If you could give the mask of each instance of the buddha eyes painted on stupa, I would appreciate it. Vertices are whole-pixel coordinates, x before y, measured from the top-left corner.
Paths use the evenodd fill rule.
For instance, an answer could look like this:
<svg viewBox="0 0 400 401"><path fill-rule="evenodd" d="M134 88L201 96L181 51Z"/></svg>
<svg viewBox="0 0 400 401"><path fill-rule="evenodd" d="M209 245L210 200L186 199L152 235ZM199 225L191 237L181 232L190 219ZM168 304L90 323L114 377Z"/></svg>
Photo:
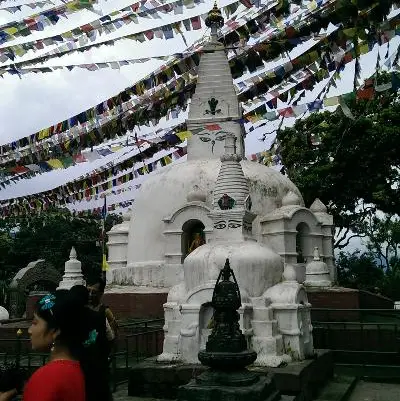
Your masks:
<svg viewBox="0 0 400 401"><path fill-rule="evenodd" d="M214 224L214 228L218 229L222 229L226 228L226 222L224 221L219 221Z"/></svg>
<svg viewBox="0 0 400 401"><path fill-rule="evenodd" d="M228 228L238 228L242 226L241 221L235 220L229 220L228 223Z"/></svg>
<svg viewBox="0 0 400 401"><path fill-rule="evenodd" d="M217 141L218 142L222 142L224 139L225 141L226 133L227 132L221 131L215 133L211 132L204 132L199 135L199 139L203 142L211 142L211 152L214 153L214 147Z"/></svg>
<svg viewBox="0 0 400 401"><path fill-rule="evenodd" d="M241 227L242 225L241 221L237 220L230 220L226 221L222 220L215 223L214 226L215 229L224 229L227 227L233 229L235 229Z"/></svg>

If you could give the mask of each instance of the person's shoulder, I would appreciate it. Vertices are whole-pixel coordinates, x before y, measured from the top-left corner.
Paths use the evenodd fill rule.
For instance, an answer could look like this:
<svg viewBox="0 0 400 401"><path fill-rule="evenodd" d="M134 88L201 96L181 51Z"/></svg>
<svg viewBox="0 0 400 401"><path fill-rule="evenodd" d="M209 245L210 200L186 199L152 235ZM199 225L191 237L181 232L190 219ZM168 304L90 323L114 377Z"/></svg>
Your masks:
<svg viewBox="0 0 400 401"><path fill-rule="evenodd" d="M32 390L40 388L44 386L58 387L58 383L63 380L67 377L72 377L75 375L81 375L81 370L79 362L75 361L65 360L55 360L57 361L52 361L41 367L33 373L29 380L28 379L27 387Z"/></svg>
<svg viewBox="0 0 400 401"><path fill-rule="evenodd" d="M56 360L48 363L41 368L42 370L43 368L42 374L50 374L54 372L56 375L60 372L80 372L81 369L78 361L70 360Z"/></svg>

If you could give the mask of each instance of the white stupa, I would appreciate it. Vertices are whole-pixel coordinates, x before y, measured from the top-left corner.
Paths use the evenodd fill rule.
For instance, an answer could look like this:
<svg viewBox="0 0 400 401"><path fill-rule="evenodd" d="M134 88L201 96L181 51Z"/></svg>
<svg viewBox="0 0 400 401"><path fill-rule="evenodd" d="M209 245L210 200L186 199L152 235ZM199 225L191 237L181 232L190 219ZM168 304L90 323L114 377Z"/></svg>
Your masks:
<svg viewBox="0 0 400 401"><path fill-rule="evenodd" d="M76 251L74 247L72 247L69 256L69 260L65 262L65 267L64 274L58 288L56 289L69 289L76 285L85 285L86 283L83 276L81 266L81 262L77 259L77 255Z"/></svg>
<svg viewBox="0 0 400 401"><path fill-rule="evenodd" d="M187 161L165 167L150 175L143 184L133 204L130 221L123 221L123 236L129 223L128 239L126 244L120 241L121 233L117 226L109 234L109 243L118 242L109 256L110 270L107 274L108 289L113 293L156 293L165 292L183 280L184 261L188 254L204 242L208 243L217 230L210 214L219 189L215 187L224 149L224 141L228 134L234 136L237 156L241 157L240 166L251 199L253 218L245 221L256 242L266 245L280 257L282 262L292 264L299 282L306 281L305 265L312 260L315 245L320 249L320 257L328 266L331 282L336 277L333 263L332 234L333 221L320 201L315 205L316 213L305 207L301 194L295 185L285 176L273 169L245 159L244 138L241 107L238 102L225 48L217 39L217 26L211 26L211 39L204 49L198 69L198 79L195 93L192 98L187 125L191 133L187 145ZM220 12L215 8L211 12Z"/></svg>

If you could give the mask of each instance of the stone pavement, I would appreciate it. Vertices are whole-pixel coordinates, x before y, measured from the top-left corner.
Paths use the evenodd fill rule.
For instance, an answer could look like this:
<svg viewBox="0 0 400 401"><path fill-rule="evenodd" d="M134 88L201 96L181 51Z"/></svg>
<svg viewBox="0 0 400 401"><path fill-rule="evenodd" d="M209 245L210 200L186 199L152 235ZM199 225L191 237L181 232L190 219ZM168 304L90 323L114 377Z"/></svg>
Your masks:
<svg viewBox="0 0 400 401"><path fill-rule="evenodd" d="M393 401L400 400L400 384L383 383L379 383L359 381L357 384L348 401Z"/></svg>
<svg viewBox="0 0 400 401"><path fill-rule="evenodd" d="M132 397L127 396L128 392L128 384L122 384L117 387L117 391L113 394L113 401L168 401L166 400L156 399L152 398Z"/></svg>

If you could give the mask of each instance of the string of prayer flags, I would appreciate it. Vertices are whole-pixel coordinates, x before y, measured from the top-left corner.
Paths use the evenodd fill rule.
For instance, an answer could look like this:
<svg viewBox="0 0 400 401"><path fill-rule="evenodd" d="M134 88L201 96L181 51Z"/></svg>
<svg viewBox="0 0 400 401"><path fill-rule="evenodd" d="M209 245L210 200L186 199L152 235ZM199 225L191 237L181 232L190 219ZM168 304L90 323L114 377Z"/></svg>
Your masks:
<svg viewBox="0 0 400 401"><path fill-rule="evenodd" d="M116 41L124 39L131 39L140 41L151 40L155 38L162 38L169 39L175 37L176 32L183 36L181 28L183 23L186 31L191 30L201 29L201 20L198 16L179 21L169 24L165 24L153 29L137 32L133 34L127 34L120 37L98 43L93 43L99 36L113 32L131 23L140 24L139 18L157 18L162 20L164 15L173 13L176 15L184 13L182 5L189 9L204 2L204 0L187 0L184 4L179 0L166 4L166 0L158 0L160 3L148 2L145 0L120 9L108 15L57 35L32 41L0 48L0 62L14 61L16 57L21 57L27 54L31 50L35 52L43 49L48 46L62 45L57 48L43 54L36 58L17 63L16 67L22 67L22 65L31 65L46 61L51 58L60 56L75 51L79 51L88 50L93 47L98 47L102 45L113 45ZM113 18L118 15L122 15L117 18ZM0 39L2 34L0 30Z"/></svg>
<svg viewBox="0 0 400 401"><path fill-rule="evenodd" d="M21 36L25 37L31 34L35 31L43 31L45 27L54 25L63 17L67 18L68 15L84 9L88 9L93 10L93 4L97 3L97 0L73 0L63 4L25 18L21 21L17 22L11 22L4 25L0 26L0 44L3 44L9 41L11 41Z"/></svg>
<svg viewBox="0 0 400 401"><path fill-rule="evenodd" d="M74 122L73 126L82 122L85 123L87 122L87 119L85 119L85 114L81 114L77 116L75 120L72 119L72 122ZM49 137L52 136L52 132L49 130L43 130L45 131L39 133L39 138L33 138L41 140ZM167 90L170 92L172 88L164 88L164 93L162 93L158 94L158 98L157 100L159 101L161 97L165 94ZM179 113L179 111L170 110L170 114L173 118L175 114ZM139 91L139 86L141 85L136 85L135 89L137 94ZM14 152L17 158L21 156L17 153L19 152ZM176 81L175 87L178 87L178 82ZM70 124L66 124L65 126L70 128ZM96 140L96 132L94 135L94 139L92 140ZM121 104L121 102L117 102L117 106ZM140 88L141 93L144 93L142 88L141 90ZM169 111L167 110L163 110L168 113ZM130 95L128 93L128 99ZM182 106L185 103L181 103ZM178 99L179 97L181 95L178 95ZM134 90L132 91L134 94ZM279 75L279 73L276 74ZM170 103L173 104L173 102ZM93 115L93 113L90 114Z"/></svg>
<svg viewBox="0 0 400 401"><path fill-rule="evenodd" d="M10 6L0 7L0 11L6 11L13 14L22 10L22 7L29 7L30 9L41 8L51 5L54 5L54 2L50 0L44 0L42 1L26 3L14 6Z"/></svg>
<svg viewBox="0 0 400 401"><path fill-rule="evenodd" d="M357 90L339 96L335 96L323 99L324 100L319 99L303 104L296 106L290 106L268 112L268 121L272 121L277 120L281 117L288 118L294 118L298 117L306 111L312 112L321 110L324 107L329 107L340 106L343 112L349 119L355 119L347 105L348 99L356 97L358 99L369 100L374 98L376 93L382 92L385 90L393 90L397 91L400 87L400 72L391 72L392 81L380 86L378 92L374 86L370 87L367 79L367 87L365 86ZM262 108L259 108L256 114L249 114L245 116L245 119L252 124L265 120L265 114L262 113ZM393 85L393 82L397 82L396 86Z"/></svg>
<svg viewBox="0 0 400 401"><path fill-rule="evenodd" d="M134 157L126 160L100 173L92 172L89 177L74 181L42 193L23 197L15 198L5 201L0 202L1 209L0 216L6 217L12 215L20 215L24 213L29 213L30 210L44 210L50 206L61 206L85 199L89 199L109 190L133 180L141 175L147 174L157 169L158 163L162 166L172 162L171 156L177 159L185 155L187 151L187 147L176 149L171 153L121 176L113 176L119 172L134 167L135 163L142 159L142 153L138 153L136 158ZM152 145L144 151L150 157L151 153L155 154L160 150L159 146ZM163 148L168 148L166 142ZM180 137L176 137L178 142Z"/></svg>
<svg viewBox="0 0 400 401"><path fill-rule="evenodd" d="M61 133L76 126L77 124L87 122L85 115L95 116L104 111L111 111L116 105L120 105L121 101L125 102L129 101L131 94L135 95L139 92L139 88L144 84L144 80L141 81L133 87L128 88L117 96L105 102L100 103L98 106L61 123L38 132L28 137L23 138L10 144L4 146L0 148L0 152L4 155L8 156L8 153L15 156L18 160L19 156L17 149L30 147L31 144ZM147 80L149 82L162 82L162 76L165 76L168 80L168 70L172 74L174 70L172 68L176 69L179 74L181 72L179 65L187 69L187 60L183 60L177 65L175 64L177 60L175 59L169 64L162 67L155 72L159 75L156 76L152 74ZM198 59L197 55L190 56L193 60L195 66Z"/></svg>

